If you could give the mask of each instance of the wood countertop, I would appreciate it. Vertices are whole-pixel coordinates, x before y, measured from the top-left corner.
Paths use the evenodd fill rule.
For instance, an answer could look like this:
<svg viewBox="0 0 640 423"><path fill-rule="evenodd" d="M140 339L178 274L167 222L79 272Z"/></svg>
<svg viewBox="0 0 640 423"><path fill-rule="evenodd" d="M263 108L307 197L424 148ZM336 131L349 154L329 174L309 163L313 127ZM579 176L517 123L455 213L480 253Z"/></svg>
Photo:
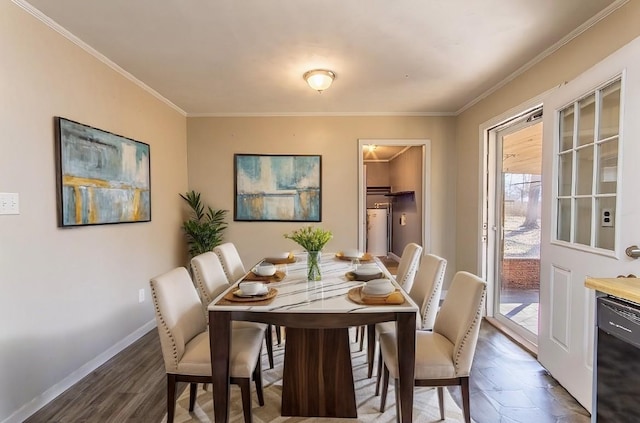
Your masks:
<svg viewBox="0 0 640 423"><path fill-rule="evenodd" d="M588 277L585 281L585 286L592 289L611 295L637 303L640 303L640 278L596 278Z"/></svg>

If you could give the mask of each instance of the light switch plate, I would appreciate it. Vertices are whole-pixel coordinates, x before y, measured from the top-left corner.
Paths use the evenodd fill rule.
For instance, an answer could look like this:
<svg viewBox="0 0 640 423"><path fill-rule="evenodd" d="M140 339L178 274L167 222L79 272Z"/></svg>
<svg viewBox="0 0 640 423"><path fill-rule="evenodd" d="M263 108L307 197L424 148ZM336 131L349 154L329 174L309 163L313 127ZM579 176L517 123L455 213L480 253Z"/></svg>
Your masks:
<svg viewBox="0 0 640 423"><path fill-rule="evenodd" d="M19 214L19 193L0 193L0 215L15 215Z"/></svg>

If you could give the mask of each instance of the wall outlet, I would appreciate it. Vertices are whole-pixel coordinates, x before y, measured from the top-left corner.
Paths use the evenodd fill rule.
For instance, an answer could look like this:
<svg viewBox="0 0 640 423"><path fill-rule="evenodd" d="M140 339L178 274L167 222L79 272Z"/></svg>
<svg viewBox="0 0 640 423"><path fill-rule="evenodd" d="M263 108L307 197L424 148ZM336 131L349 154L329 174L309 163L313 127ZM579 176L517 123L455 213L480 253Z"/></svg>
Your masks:
<svg viewBox="0 0 640 423"><path fill-rule="evenodd" d="M145 291L144 289L140 289L139 292L139 299L138 297L139 303L143 303L145 300Z"/></svg>
<svg viewBox="0 0 640 423"><path fill-rule="evenodd" d="M0 215L15 215L19 214L19 193L0 193Z"/></svg>
<svg viewBox="0 0 640 423"><path fill-rule="evenodd" d="M407 214L403 213L400 218L400 224L401 226L405 226L406 224L406 215Z"/></svg>
<svg viewBox="0 0 640 423"><path fill-rule="evenodd" d="M606 208L601 210L601 226L604 227L613 227L614 225L613 220L614 218L613 213L613 209L608 209Z"/></svg>

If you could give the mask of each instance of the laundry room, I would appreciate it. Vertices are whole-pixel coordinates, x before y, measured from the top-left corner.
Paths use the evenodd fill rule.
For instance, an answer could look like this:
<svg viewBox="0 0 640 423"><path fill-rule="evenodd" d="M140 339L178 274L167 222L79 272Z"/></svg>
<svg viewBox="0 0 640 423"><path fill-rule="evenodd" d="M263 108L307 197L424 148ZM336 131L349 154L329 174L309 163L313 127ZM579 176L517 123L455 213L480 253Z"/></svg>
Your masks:
<svg viewBox="0 0 640 423"><path fill-rule="evenodd" d="M363 162L366 185L366 249L370 254L380 257L387 257L398 260L408 242L423 245L423 202L424 146L416 145L398 145L370 144L363 147Z"/></svg>

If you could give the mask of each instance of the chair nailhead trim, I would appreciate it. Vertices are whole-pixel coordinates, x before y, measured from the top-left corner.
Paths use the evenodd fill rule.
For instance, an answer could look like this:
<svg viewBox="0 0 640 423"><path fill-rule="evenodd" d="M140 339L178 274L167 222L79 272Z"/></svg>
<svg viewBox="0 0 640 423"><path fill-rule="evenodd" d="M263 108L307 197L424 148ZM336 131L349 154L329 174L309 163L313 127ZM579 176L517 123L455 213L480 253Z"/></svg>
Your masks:
<svg viewBox="0 0 640 423"><path fill-rule="evenodd" d="M151 285L152 299L153 297L155 311L157 316L158 316L161 323L162 327L167 334L168 338L171 340L172 344L173 356L175 369L177 370L178 366L178 355L176 342L169 328L161 314L158 304L158 299L153 285Z"/></svg>
<svg viewBox="0 0 640 423"><path fill-rule="evenodd" d="M459 370L460 365L459 360L466 343L470 335L470 333L473 329L479 322L481 315L482 304L484 303L484 297L486 289L486 285L482 288L481 299L481 303L477 310L477 311L471 324L468 328L460 344L459 348L457 349L456 354L454 361L454 365L456 369L456 373L458 373L460 369Z"/></svg>

